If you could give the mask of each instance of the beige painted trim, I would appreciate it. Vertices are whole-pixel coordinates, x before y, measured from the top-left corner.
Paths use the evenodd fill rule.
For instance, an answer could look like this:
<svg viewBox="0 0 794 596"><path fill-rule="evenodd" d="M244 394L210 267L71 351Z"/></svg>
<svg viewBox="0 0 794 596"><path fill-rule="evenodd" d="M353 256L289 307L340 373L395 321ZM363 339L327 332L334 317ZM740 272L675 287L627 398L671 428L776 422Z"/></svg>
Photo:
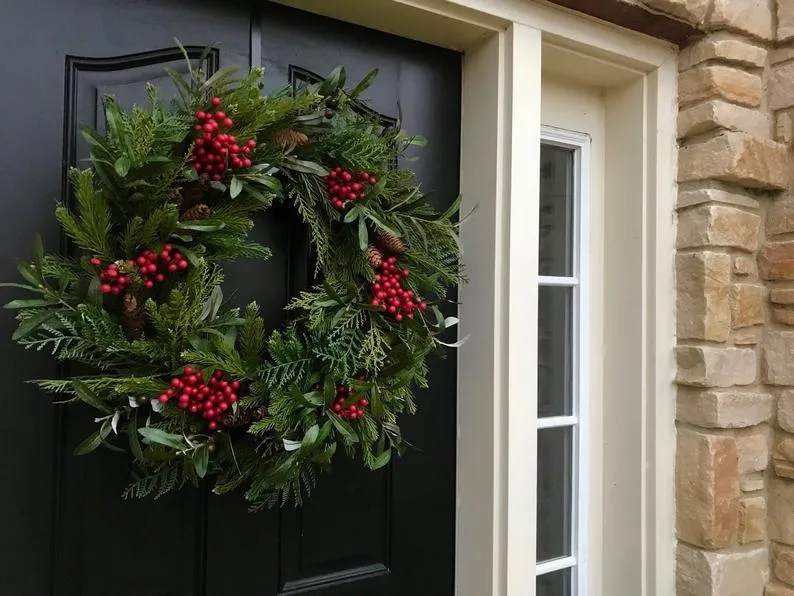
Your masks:
<svg viewBox="0 0 794 596"><path fill-rule="evenodd" d="M640 214L629 221L627 243L613 255L605 233L604 258L632 258L636 268L613 280L635 296L631 328L614 312L605 311L605 353L613 331L615 355L622 352L618 341L624 328L638 366L630 378L633 393L623 392L616 403L640 410L628 429L610 429L616 436L604 435L604 468L590 473L603 475L604 495L612 481L619 481L632 497L623 503L636 527L626 529L606 527L607 520L617 521L617 508L604 509L604 535L614 532L616 545L622 532L635 549L632 565L638 568L627 584L608 561L609 552L603 552L603 581L593 577L586 596L666 596L673 593L674 552L673 539L673 359L674 308L672 223L674 210L675 86L674 47L558 8L525 0L280 0L284 4L463 52L461 189L465 208L478 204L478 213L461 228L470 283L461 289L461 335L472 337L459 351L456 592L460 596L534 596L535 435L531 421L535 406L535 323L530 315L536 305L537 207L539 152L540 64L551 62L560 75L602 88L613 108L612 133L607 125L607 179L615 178L621 155L633 160L637 170L631 192L605 181L605 188ZM621 109L640 124L634 128L619 126ZM618 289L604 282L604 309ZM604 394L618 380L604 372ZM624 449L615 448L605 440L617 439ZM605 212L605 226L616 226ZM631 586L627 592L615 586Z"/></svg>

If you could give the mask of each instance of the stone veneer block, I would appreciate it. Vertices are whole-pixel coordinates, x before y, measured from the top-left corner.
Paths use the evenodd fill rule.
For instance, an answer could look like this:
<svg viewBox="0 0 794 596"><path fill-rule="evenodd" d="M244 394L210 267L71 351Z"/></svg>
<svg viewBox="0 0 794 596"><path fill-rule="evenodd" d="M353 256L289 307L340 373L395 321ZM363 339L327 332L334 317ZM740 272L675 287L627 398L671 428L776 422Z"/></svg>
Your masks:
<svg viewBox="0 0 794 596"><path fill-rule="evenodd" d="M707 387L730 387L736 385L748 385L755 382L757 373L757 366L755 350L748 348L716 347L706 346L678 346L676 350L677 364L677 382L684 385Z"/></svg>
<svg viewBox="0 0 794 596"><path fill-rule="evenodd" d="M757 110L736 105L720 99L714 99L685 108L679 113L677 129L679 138L685 138L720 128L732 131L739 131L762 137L769 137L772 122L765 114Z"/></svg>
<svg viewBox="0 0 794 596"><path fill-rule="evenodd" d="M771 385L794 385L794 331L786 330L767 329L764 336L762 369L763 381Z"/></svg>
<svg viewBox="0 0 794 596"><path fill-rule="evenodd" d="M708 251L704 252L678 254L676 258L677 292L677 334L680 339L699 339L724 342L729 338L731 323L730 292L732 258L726 254Z"/></svg>
<svg viewBox="0 0 794 596"><path fill-rule="evenodd" d="M765 486L764 475L761 471L754 473L748 474L740 476L740 487L743 492L750 493L763 490Z"/></svg>
<svg viewBox="0 0 794 596"><path fill-rule="evenodd" d="M788 233L794 231L794 198L788 198L775 201L770 206L766 216L766 226L765 230L767 235L774 235Z"/></svg>
<svg viewBox="0 0 794 596"><path fill-rule="evenodd" d="M765 287L753 284L738 283L733 286L731 291L732 295L731 305L732 315L732 324L734 328L739 328L757 325L763 323L764 319L764 305L767 291Z"/></svg>
<svg viewBox="0 0 794 596"><path fill-rule="evenodd" d="M772 544L772 572L776 578L788 584L794 584L794 549L783 545Z"/></svg>
<svg viewBox="0 0 794 596"><path fill-rule="evenodd" d="M713 8L708 17L708 23L712 29L725 29L736 30L768 42L774 38L774 21L773 10L769 0L715 0Z"/></svg>
<svg viewBox="0 0 794 596"><path fill-rule="evenodd" d="M698 426L712 428L742 428L754 426L768 420L772 414L773 401L771 394L763 393L712 390L697 392L681 388L678 392L676 413L677 419Z"/></svg>
<svg viewBox="0 0 794 596"><path fill-rule="evenodd" d="M766 538L766 501L764 497L760 496L741 498L739 513L739 542L743 544L767 539Z"/></svg>
<svg viewBox="0 0 794 596"><path fill-rule="evenodd" d="M790 462L786 460L778 459L773 459L773 467L776 475L782 478L790 479L794 479L794 463Z"/></svg>
<svg viewBox="0 0 794 596"><path fill-rule="evenodd" d="M784 325L790 326L794 326L794 309L783 307L773 307L772 310L772 316L773 320Z"/></svg>
<svg viewBox="0 0 794 596"><path fill-rule="evenodd" d="M733 271L734 275L744 277L757 275L757 266L755 260L749 256L739 255L734 258L733 267Z"/></svg>
<svg viewBox="0 0 794 596"><path fill-rule="evenodd" d="M715 98L721 98L730 102L753 108L760 106L763 95L763 82L760 74L752 73L731 66L707 64L698 66L683 72L679 76L679 105L684 105Z"/></svg>
<svg viewBox="0 0 794 596"><path fill-rule="evenodd" d="M794 587L787 586L780 584L768 584L765 589L764 596L794 596Z"/></svg>
<svg viewBox="0 0 794 596"><path fill-rule="evenodd" d="M676 528L678 538L694 545L710 548L723 548L736 543L738 530L739 480L739 459L736 442L732 437L702 433L683 428L678 431L676 457Z"/></svg>
<svg viewBox="0 0 794 596"><path fill-rule="evenodd" d="M643 4L655 10L678 17L692 24L696 24L701 23L704 19L711 0L641 0Z"/></svg>
<svg viewBox="0 0 794 596"><path fill-rule="evenodd" d="M733 334L733 342L735 346L754 345L760 344L761 339L761 329L757 327L745 328L735 330Z"/></svg>
<svg viewBox="0 0 794 596"><path fill-rule="evenodd" d="M794 3L789 0L777 0L777 41L786 41L794 38Z"/></svg>
<svg viewBox="0 0 794 596"><path fill-rule="evenodd" d="M715 204L705 204L682 211L679 215L677 237L677 248L684 248L722 246L742 249L751 252L757 250L758 244L758 236L761 220L758 215L731 206Z"/></svg>
<svg viewBox="0 0 794 596"><path fill-rule="evenodd" d="M780 110L775 115L775 127L774 132L775 140L790 145L794 142L794 109Z"/></svg>
<svg viewBox="0 0 794 596"><path fill-rule="evenodd" d="M789 305L794 304L794 288L776 288L771 290L770 297L771 302L776 304Z"/></svg>
<svg viewBox="0 0 794 596"><path fill-rule="evenodd" d="M717 188L702 188L693 190L680 190L677 199L677 209L681 210L693 206L708 203L722 203L747 207L755 209L759 208L760 204L757 200L746 195ZM709 183L717 185L722 183L716 182Z"/></svg>
<svg viewBox="0 0 794 596"><path fill-rule="evenodd" d="M685 70L708 60L716 60L733 63L743 67L756 68L763 68L766 63L768 52L763 46L753 43L745 37L726 31L719 31L683 49L679 56L679 70Z"/></svg>
<svg viewBox="0 0 794 596"><path fill-rule="evenodd" d="M768 436L766 432L758 432L760 433L740 434L735 437L739 461L739 474L745 474L764 470L768 467L770 456Z"/></svg>
<svg viewBox="0 0 794 596"><path fill-rule="evenodd" d="M785 145L766 139L762 139L740 132L728 132L704 142L681 148L679 152L679 182L688 182L714 178L720 180L741 185L749 188L782 189L787 186L789 174L788 152Z"/></svg>
<svg viewBox="0 0 794 596"><path fill-rule="evenodd" d="M768 101L769 109L775 111L794 106L794 66L794 62L785 62L771 66L767 84L768 90Z"/></svg>
<svg viewBox="0 0 794 596"><path fill-rule="evenodd" d="M781 393L777 401L777 421L780 428L790 433L794 433L794 389L787 389Z"/></svg>
<svg viewBox="0 0 794 596"><path fill-rule="evenodd" d="M770 539L790 545L794 545L794 482L785 479L773 478L770 482L768 498L768 518L767 531Z"/></svg>
<svg viewBox="0 0 794 596"><path fill-rule="evenodd" d="M763 279L775 281L787 281L794 280L794 241L786 241L782 242L768 243L763 246L758 256L758 264L759 274Z"/></svg>
<svg viewBox="0 0 794 596"><path fill-rule="evenodd" d="M725 552L708 552L679 543L677 547L677 563L676 596L761 596L768 576L768 550L764 547L757 547Z"/></svg>

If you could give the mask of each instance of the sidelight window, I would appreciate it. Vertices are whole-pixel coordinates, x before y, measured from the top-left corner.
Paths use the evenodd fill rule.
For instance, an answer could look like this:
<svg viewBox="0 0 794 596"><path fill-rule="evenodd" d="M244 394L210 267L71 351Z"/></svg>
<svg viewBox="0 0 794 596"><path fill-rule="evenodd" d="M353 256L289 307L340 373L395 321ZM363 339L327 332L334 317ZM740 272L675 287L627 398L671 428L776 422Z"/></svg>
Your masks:
<svg viewBox="0 0 794 596"><path fill-rule="evenodd" d="M587 409L585 339L587 330L585 282L586 278L585 239L587 219L584 212L589 140L587 136L558 129L543 127L540 160L540 230L538 294L538 351L536 592L537 596L586 596L584 573L586 558L586 474L585 457Z"/></svg>

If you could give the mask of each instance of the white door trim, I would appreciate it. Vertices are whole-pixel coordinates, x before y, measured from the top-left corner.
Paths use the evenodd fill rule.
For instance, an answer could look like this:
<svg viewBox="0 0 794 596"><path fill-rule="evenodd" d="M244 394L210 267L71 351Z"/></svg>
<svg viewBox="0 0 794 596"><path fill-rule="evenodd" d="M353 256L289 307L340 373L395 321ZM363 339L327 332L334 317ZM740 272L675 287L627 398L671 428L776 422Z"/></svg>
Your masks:
<svg viewBox="0 0 794 596"><path fill-rule="evenodd" d="M535 594L535 518L536 392L537 220L541 68L552 66L557 73L593 85L630 90L619 96L622 107L642 116L645 125L623 132L632 147L642 147L633 198L643 204L636 228L641 270L629 272L640 281L626 288L638 292L637 352L642 363L638 387L641 464L634 505L641 514L639 596L674 594L673 407L674 336L673 235L675 184L675 49L670 45L563 10L527 0L276 0L287 5L463 52L461 187L464 211L478 205L478 212L461 228L469 283L461 289L461 336L472 335L459 353L456 573L456 594L463 596L522 596ZM616 140L609 149L618 155L623 145ZM591 595L601 595L600 586L592 586Z"/></svg>

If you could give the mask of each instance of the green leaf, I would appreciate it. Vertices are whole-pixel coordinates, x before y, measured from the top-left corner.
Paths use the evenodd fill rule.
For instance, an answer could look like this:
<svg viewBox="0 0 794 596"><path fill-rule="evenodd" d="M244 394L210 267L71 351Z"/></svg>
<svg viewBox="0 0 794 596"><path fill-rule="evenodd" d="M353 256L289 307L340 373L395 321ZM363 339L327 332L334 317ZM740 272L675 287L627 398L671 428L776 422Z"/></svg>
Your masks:
<svg viewBox="0 0 794 596"><path fill-rule="evenodd" d="M17 268L20 274L30 283L38 287L41 283L41 281L35 274L35 269L29 264L25 262L20 262L17 264Z"/></svg>
<svg viewBox="0 0 794 596"><path fill-rule="evenodd" d="M365 75L363 79L354 87L351 90L348 95L351 99L355 99L365 90L369 87L377 76L379 71L377 68L375 68Z"/></svg>
<svg viewBox="0 0 794 596"><path fill-rule="evenodd" d="M218 181L214 180L210 182L210 187L222 193L226 191L226 185Z"/></svg>
<svg viewBox="0 0 794 596"><path fill-rule="evenodd" d="M230 193L231 198L236 198L240 194L243 189L243 184L241 180L234 175L231 180L229 187Z"/></svg>
<svg viewBox="0 0 794 596"><path fill-rule="evenodd" d="M462 195L458 195L458 196L442 215L440 215L438 219L442 221L451 218L459 210L462 199Z"/></svg>
<svg viewBox="0 0 794 596"><path fill-rule="evenodd" d="M301 444L303 449L309 450L314 444L318 437L319 433L319 427L316 423L308 429L305 434Z"/></svg>
<svg viewBox="0 0 794 596"><path fill-rule="evenodd" d="M283 160L284 165L289 169L299 172L317 175L318 176L325 176L328 174L328 170L319 164L311 161L304 160L300 160L294 157L290 156Z"/></svg>
<svg viewBox="0 0 794 596"><path fill-rule="evenodd" d="M51 310L45 310L47 311L38 312L34 315L20 322L18 327L12 336L12 340L18 340L23 338L32 332L42 324L54 316L55 311Z"/></svg>
<svg viewBox="0 0 794 596"><path fill-rule="evenodd" d="M78 398L82 401L96 409L104 413L108 414L113 411L109 406L102 401L90 388L81 381L77 380L73 380L72 385Z"/></svg>
<svg viewBox="0 0 794 596"><path fill-rule="evenodd" d="M129 172L130 167L130 163L129 159L126 155L122 155L116 160L114 164L114 168L117 174L121 177L126 177Z"/></svg>
<svg viewBox="0 0 794 596"><path fill-rule="evenodd" d="M11 282L3 282L5 283L0 283L0 287L4 287L13 288L23 289L35 292L40 292L40 289L36 287L24 284L15 283Z"/></svg>
<svg viewBox="0 0 794 596"><path fill-rule="evenodd" d="M195 221L181 222L178 224L180 229L192 230L196 231L209 232L219 231L225 227L225 223L221 222L213 223L202 223L202 220Z"/></svg>
<svg viewBox="0 0 794 596"><path fill-rule="evenodd" d="M343 220L345 223L349 223L353 221L361 216L361 211L360 206L356 205L350 209L345 215Z"/></svg>
<svg viewBox="0 0 794 596"><path fill-rule="evenodd" d="M81 126L81 133L83 137L90 145L104 149L105 149L105 142L103 138L94 130L88 127Z"/></svg>
<svg viewBox="0 0 794 596"><path fill-rule="evenodd" d="M301 448L301 441L297 441L285 438L282 439L285 451L289 452L296 451Z"/></svg>
<svg viewBox="0 0 794 596"><path fill-rule="evenodd" d="M207 472L209 460L209 451L208 446L204 444L195 449L192 456L193 463L196 473L199 478L204 478Z"/></svg>
<svg viewBox="0 0 794 596"><path fill-rule="evenodd" d="M202 84L199 90L203 92L209 91L212 87L229 78L238 70L238 66L225 66L217 71Z"/></svg>
<svg viewBox="0 0 794 596"><path fill-rule="evenodd" d="M373 214L371 210L367 210L366 214L377 226L386 231L390 233L396 237L401 237L401 234L399 232L383 223L378 217Z"/></svg>
<svg viewBox="0 0 794 596"><path fill-rule="evenodd" d="M73 454L77 456L89 453L97 449L102 443L103 439L99 431L96 431L75 447Z"/></svg>
<svg viewBox="0 0 794 596"><path fill-rule="evenodd" d="M27 300L17 299L5 304L3 308L8 309L14 309L33 308L53 305L58 303L58 301L47 299L25 299Z"/></svg>
<svg viewBox="0 0 794 596"><path fill-rule="evenodd" d="M130 447L130 451L136 460L143 460L143 453L138 436L137 419L137 410L134 410L128 422L127 431Z"/></svg>
<svg viewBox="0 0 794 596"><path fill-rule="evenodd" d="M391 459L391 449L388 449L376 457L371 466L371 470L376 470L381 468L387 465Z"/></svg>
<svg viewBox="0 0 794 596"><path fill-rule="evenodd" d="M178 246L179 250L192 266L198 266L200 262L200 257L192 250L183 246Z"/></svg>
<svg viewBox="0 0 794 596"><path fill-rule="evenodd" d="M358 231L359 243L360 248L363 252L367 250L368 242L368 232L366 224L364 218L360 218L359 221Z"/></svg>
<svg viewBox="0 0 794 596"><path fill-rule="evenodd" d="M91 280L87 289L86 299L91 304L98 307L101 307L103 301L100 289L101 285L101 279L96 275L94 275Z"/></svg>
<svg viewBox="0 0 794 596"><path fill-rule="evenodd" d="M328 415L329 419L340 434L347 439L350 443L354 443L358 442L358 437L347 423L343 421L333 412L329 411Z"/></svg>
<svg viewBox="0 0 794 596"><path fill-rule="evenodd" d="M346 78L344 67L338 66L331 72L327 78L323 81L318 90L318 95L327 96L334 94L339 88L343 86Z"/></svg>
<svg viewBox="0 0 794 596"><path fill-rule="evenodd" d="M199 321L209 320L210 321L214 320L221 305L223 298L223 294L220 286L216 286L212 291L209 297L205 302L200 316Z"/></svg>
<svg viewBox="0 0 794 596"><path fill-rule="evenodd" d="M155 443L170 447L176 450L181 451L188 449L189 447L186 443L181 435L166 432L160 429L152 427L145 427L138 429L138 433L147 441L151 443Z"/></svg>

